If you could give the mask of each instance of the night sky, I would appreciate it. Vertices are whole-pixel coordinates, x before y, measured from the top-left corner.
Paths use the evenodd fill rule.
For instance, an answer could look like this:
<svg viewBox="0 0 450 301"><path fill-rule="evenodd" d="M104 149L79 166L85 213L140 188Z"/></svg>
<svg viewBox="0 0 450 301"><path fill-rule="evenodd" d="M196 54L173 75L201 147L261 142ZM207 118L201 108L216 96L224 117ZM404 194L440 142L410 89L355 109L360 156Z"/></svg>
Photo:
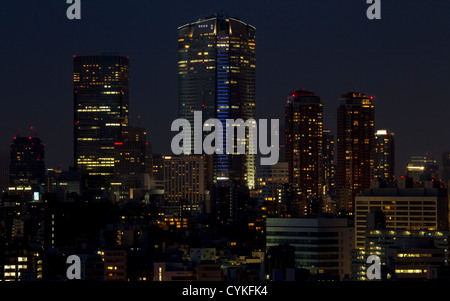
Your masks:
<svg viewBox="0 0 450 301"><path fill-rule="evenodd" d="M111 52L130 57L130 95L131 125L137 125L137 114L142 115L140 126L146 127L155 153L170 153L170 141L174 134L170 130L170 124L177 116L177 27L221 11L255 26L257 31L257 106L257 118L280 118L283 124L284 107L287 95L296 88L311 90L322 99L325 111L325 126L336 134L336 110L339 97L348 91L359 91L375 97L376 129L387 128L396 134L397 172L403 170L411 155L429 153L440 161L441 153L450 149L450 16L450 1L402 0L381 0L382 7L381 20L367 20L366 15L367 5L365 0L310 0L276 1L258 0L206 1L155 1L81 0L81 20L67 20L66 15L66 0L27 1L3 1L0 8L1 68L0 150L7 151L10 142L17 134L29 136L31 125L46 145L46 166L68 168L72 163L73 115L72 78L72 55L95 55Z"/></svg>

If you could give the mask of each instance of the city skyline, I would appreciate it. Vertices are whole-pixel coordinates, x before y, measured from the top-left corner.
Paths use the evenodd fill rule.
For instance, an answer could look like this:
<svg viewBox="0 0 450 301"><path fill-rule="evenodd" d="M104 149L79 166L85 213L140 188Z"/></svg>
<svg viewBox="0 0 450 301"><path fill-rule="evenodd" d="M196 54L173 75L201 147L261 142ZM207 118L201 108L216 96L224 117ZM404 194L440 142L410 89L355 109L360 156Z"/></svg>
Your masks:
<svg viewBox="0 0 450 301"><path fill-rule="evenodd" d="M364 1L341 4L326 0L321 3L304 1L207 3L200 1L153 4L123 3L113 0L104 5L77 0L73 5L30 5L5 35L9 42L0 51L3 55L4 103L0 120L4 126L0 140L0 281L56 280L143 281L355 281L450 280L450 171L450 141L446 139L450 127L445 100L450 91L446 69L450 68L448 18L436 19L450 4L424 8L418 0L402 4L386 4L380 21L380 0L374 2L375 21ZM8 4L8 14L18 13L18 6Z"/></svg>
<svg viewBox="0 0 450 301"><path fill-rule="evenodd" d="M2 152L6 151L11 139L21 131L26 136L30 125L34 126L46 147L46 166L54 167L61 163L66 170L72 163L72 156L70 111L71 55L96 55L106 51L130 57L130 124L136 123L137 115L141 115L140 126L146 128L155 153L170 154L170 122L176 118L176 97L176 30L178 26L223 10L255 26L258 30L257 53L256 113L259 118L282 118L285 95L296 88L311 90L320 95L324 105L324 126L336 134L336 109L340 95L349 91L358 91L375 97L376 116L375 129L387 128L397 134L397 173L405 168L409 157L427 152L440 161L441 153L450 149L450 143L438 137L445 134L446 125L444 96L448 93L443 74L449 62L445 53L448 34L443 29L447 19L439 16L448 4L440 3L432 7L425 7L417 0L406 5L387 3L383 5L383 19L372 23L365 16L366 3L350 3L342 7L332 3L322 6L318 4L283 2L269 14L267 9L250 1L242 3L229 2L226 8L199 2L189 4L175 3L178 10L170 11L174 17L167 20L168 15L162 7L149 19L142 12L135 21L128 20L119 32L120 41L109 33L111 28L98 26L92 27L97 17L116 18L114 10L120 5L115 1L104 7L94 4L83 3L83 20L71 23L57 10L65 8L46 4L37 4L33 13L21 12L15 4L7 4L4 10L16 12L14 20L7 16L4 21L14 26L6 35L10 45L1 50L3 55L12 59L6 61L5 88L6 110L2 111L4 130L0 138ZM152 27L153 22L164 22L155 33L161 43L153 43L129 36L126 31L133 29L140 33ZM139 4L131 3L122 11L125 15L135 13ZM27 70L30 81L19 80L17 70ZM45 21L43 26L27 31L32 21ZM288 19L293 10L300 12L296 23ZM432 122L415 122L423 116L435 116ZM438 16L419 23L419 12L424 16ZM338 47L346 45L369 45L358 47ZM58 124L57 131L49 120ZM95 28L87 35L87 27ZM297 68L305 72L289 72ZM426 100L427 106L420 105ZM307 26L309 20L313 26ZM165 98L169 101L158 101Z"/></svg>

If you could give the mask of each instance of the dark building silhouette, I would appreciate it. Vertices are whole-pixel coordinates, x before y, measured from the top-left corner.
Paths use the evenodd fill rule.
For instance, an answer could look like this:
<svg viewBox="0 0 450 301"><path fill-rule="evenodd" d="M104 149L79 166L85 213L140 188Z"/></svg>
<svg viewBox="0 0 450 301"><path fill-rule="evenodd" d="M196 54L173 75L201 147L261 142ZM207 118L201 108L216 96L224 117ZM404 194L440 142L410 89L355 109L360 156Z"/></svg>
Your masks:
<svg viewBox="0 0 450 301"><path fill-rule="evenodd" d="M148 143L146 141L147 134L144 128L129 126L127 136L120 142L115 142L115 172L117 176L131 174L140 174L146 172L147 152Z"/></svg>
<svg viewBox="0 0 450 301"><path fill-rule="evenodd" d="M295 270L295 247L290 245L288 243L269 247L265 255L264 262L264 271L266 280L279 281L286 279L286 275L289 269Z"/></svg>
<svg viewBox="0 0 450 301"><path fill-rule="evenodd" d="M448 182L450 179L450 153L449 151L442 153L442 160L441 179L446 182Z"/></svg>
<svg viewBox="0 0 450 301"><path fill-rule="evenodd" d="M336 182L335 159L335 143L334 136L330 130L324 128L323 133L323 176L324 196L330 203L327 202L326 206L326 210L329 211L333 210L331 201L334 201L336 196Z"/></svg>
<svg viewBox="0 0 450 301"><path fill-rule="evenodd" d="M9 164L10 156L9 152L0 152L0 195L8 191L9 183L9 168L10 168Z"/></svg>
<svg viewBox="0 0 450 301"><path fill-rule="evenodd" d="M429 181L434 181L439 179L439 166L436 160L434 160L427 152L425 155L419 156L411 156L410 162L407 164L406 171L406 176L412 180L415 185Z"/></svg>
<svg viewBox="0 0 450 301"><path fill-rule="evenodd" d="M34 193L41 193L45 182L45 165L44 161L45 157L45 147L40 138L36 137L19 137L14 137L14 138L10 145L10 163L9 172L10 176L9 193L12 194L24 196L26 200L30 200L35 197Z"/></svg>

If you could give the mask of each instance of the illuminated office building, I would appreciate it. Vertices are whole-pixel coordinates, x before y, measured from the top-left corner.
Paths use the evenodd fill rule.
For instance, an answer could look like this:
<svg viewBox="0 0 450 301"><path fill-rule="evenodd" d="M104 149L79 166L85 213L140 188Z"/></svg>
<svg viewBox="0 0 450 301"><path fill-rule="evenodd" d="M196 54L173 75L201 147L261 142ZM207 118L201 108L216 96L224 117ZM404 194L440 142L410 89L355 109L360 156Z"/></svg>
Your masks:
<svg viewBox="0 0 450 301"><path fill-rule="evenodd" d="M163 174L164 192L164 201L167 206L190 206L197 211L205 198L204 173L204 158L200 156L163 156L162 170Z"/></svg>
<svg viewBox="0 0 450 301"><path fill-rule="evenodd" d="M372 97L369 97L361 93L351 92L341 96L337 112L337 172L338 206L340 210L347 212L353 212L355 196L363 192L370 187L370 182L372 178L373 166L374 130L375 111Z"/></svg>
<svg viewBox="0 0 450 301"><path fill-rule="evenodd" d="M391 187L394 185L395 175L395 156L394 133L384 129L376 131L374 145L375 145L374 156L374 164L373 179L380 182L380 185Z"/></svg>
<svg viewBox="0 0 450 301"><path fill-rule="evenodd" d="M127 57L112 55L101 55L99 56L73 56L73 84L74 106L74 163L75 169L81 172L82 176L96 181L102 190L106 188L114 174L114 143L121 142L127 131L129 115L128 109L129 103L129 61Z"/></svg>
<svg viewBox="0 0 450 301"><path fill-rule="evenodd" d="M215 118L225 124L226 119L241 119L245 121L255 118L255 28L235 18L229 17L223 13L219 13L214 16L199 20L182 26L178 28L178 49L179 117L189 121L193 131L194 119L194 111L202 111L202 125L207 119ZM251 188L255 188L255 154L214 154L214 162L213 183L223 186L232 184L245 185ZM192 144L201 142L208 132L197 136L192 134ZM249 144L247 128L245 141L235 141L235 148L237 143L245 143L247 152ZM226 138L224 141L223 149L225 149ZM224 131L219 135L226 135ZM257 125L251 123L252 127ZM195 153L193 148L191 154Z"/></svg>
<svg viewBox="0 0 450 301"><path fill-rule="evenodd" d="M9 194L18 195L23 197L27 200L40 200L39 194L43 192L43 187L45 184L45 165L44 161L45 147L40 138L31 136L29 137L15 137L10 145L10 168L9 172L10 176L9 185Z"/></svg>
<svg viewBox="0 0 450 301"><path fill-rule="evenodd" d="M382 280L396 280L413 279L417 280L434 279L438 277L437 269L444 265L448 265L449 251L449 243L448 239L450 232L446 231L420 230L396 230L388 228L381 229L371 229L366 232L366 249L361 249L353 250L352 255L352 267L351 278L354 280L367 280L367 268L370 264L366 262L368 256L372 255L376 255L380 257Z"/></svg>
<svg viewBox="0 0 450 301"><path fill-rule="evenodd" d="M412 187L410 188L406 186L406 178L399 179L398 188L375 188L368 190L363 194L355 198L356 207L355 214L355 247L362 250L365 246L365 238L367 227L367 220L368 214L374 211L382 211L385 216L385 221L386 227L395 230L416 230L439 231L448 229L448 201L447 190L435 187L431 181L425 183L425 187Z"/></svg>
<svg viewBox="0 0 450 301"><path fill-rule="evenodd" d="M294 92L288 97L285 109L285 156L286 160L289 164L289 182L297 184L304 202L314 201L320 204L322 198L323 174L323 107L319 97L315 96L313 92L299 90ZM314 211L321 211L319 208Z"/></svg>

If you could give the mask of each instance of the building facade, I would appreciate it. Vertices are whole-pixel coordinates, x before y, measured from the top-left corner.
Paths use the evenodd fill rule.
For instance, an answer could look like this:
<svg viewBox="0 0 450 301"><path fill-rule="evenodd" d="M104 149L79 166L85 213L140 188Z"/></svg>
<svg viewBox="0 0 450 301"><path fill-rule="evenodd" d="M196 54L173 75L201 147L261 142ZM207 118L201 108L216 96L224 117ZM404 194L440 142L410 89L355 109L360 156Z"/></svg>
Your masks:
<svg viewBox="0 0 450 301"><path fill-rule="evenodd" d="M14 138L10 145L10 160L9 173L10 177L9 182L9 193L15 195L23 196L27 200L39 200L39 195L43 192L43 188L45 184L45 146L39 137L15 137Z"/></svg>
<svg viewBox="0 0 450 301"><path fill-rule="evenodd" d="M386 217L386 227L395 230L426 230L431 231L442 230L446 230L448 226L448 198L446 189L433 188L429 182L428 187L416 188L407 188L402 185L402 181L400 181L400 187L396 188L372 189L364 194L356 197L355 224L355 247L362 250L365 246L365 238L367 227L367 217L370 212L378 210L382 211Z"/></svg>
<svg viewBox="0 0 450 301"><path fill-rule="evenodd" d="M287 210L280 207L283 206L282 199L283 185L288 183L289 173L288 166L288 162L279 162L275 164L267 166L258 166L257 173L257 184L258 198L259 202L264 203L267 207L267 212L269 216L283 217L281 215Z"/></svg>
<svg viewBox="0 0 450 301"><path fill-rule="evenodd" d="M141 174L147 171L147 161L148 151L147 153L148 144L146 140L147 134L144 128L129 126L127 134L123 139L122 142L114 142L115 156L115 172L116 176L134 174Z"/></svg>
<svg viewBox="0 0 450 301"><path fill-rule="evenodd" d="M88 179L87 186L94 186L88 182L93 178L101 190L108 187L110 180L114 177L115 143L120 143L127 132L129 116L128 108L129 104L129 58L115 55L100 55L98 56L74 56L73 61L74 129L74 166L82 175Z"/></svg>
<svg viewBox="0 0 450 301"><path fill-rule="evenodd" d="M388 130L382 129L384 130L377 130L375 134L374 166L373 179L380 182L380 185L387 187L394 187L395 175L395 134Z"/></svg>
<svg viewBox="0 0 450 301"><path fill-rule="evenodd" d="M370 188L370 182L372 178L373 166L374 134L375 111L372 97L368 97L365 93L350 92L341 96L337 112L337 174L338 206L340 210L348 212L353 212L355 208L354 204L355 196L361 193L366 189Z"/></svg>
<svg viewBox="0 0 450 301"><path fill-rule="evenodd" d="M422 183L426 181L437 180L439 179L439 166L436 160L435 160L428 154L421 156L411 156L410 162L406 165L406 176L411 179L415 183Z"/></svg>
<svg viewBox="0 0 450 301"><path fill-rule="evenodd" d="M346 218L267 218L266 250L272 246L283 245L288 244L295 247L295 267L308 269L311 274L318 274L339 275L340 278L349 277L351 269L351 251L354 246L354 229Z"/></svg>
<svg viewBox="0 0 450 301"><path fill-rule="evenodd" d="M167 206L192 206L198 209L205 199L204 170L204 157L200 156L163 156L163 167L164 199L164 204Z"/></svg>
<svg viewBox="0 0 450 301"><path fill-rule="evenodd" d="M187 119L194 126L194 112L202 112L202 124L210 118L219 119L224 126L227 119L243 119L243 121L254 119L255 115L255 28L238 19L229 17L223 13L219 13L214 16L199 20L182 26L178 28L178 40L179 118ZM235 146L240 143L245 143L246 154L215 154L213 168L213 183L221 185L229 185L233 183L254 188L255 184L255 155L248 153L249 141L249 130L247 127L245 141L235 141ZM196 135L192 132L191 137L193 144L202 142L206 134ZM217 133L225 138L226 131ZM223 139L223 150L227 139Z"/></svg>
<svg viewBox="0 0 450 301"><path fill-rule="evenodd" d="M319 97L312 92L299 90L292 93L288 98L285 110L285 156L286 160L289 164L289 182L298 185L304 203L310 201L321 203L323 193L322 189L324 176L323 161L323 107Z"/></svg>

